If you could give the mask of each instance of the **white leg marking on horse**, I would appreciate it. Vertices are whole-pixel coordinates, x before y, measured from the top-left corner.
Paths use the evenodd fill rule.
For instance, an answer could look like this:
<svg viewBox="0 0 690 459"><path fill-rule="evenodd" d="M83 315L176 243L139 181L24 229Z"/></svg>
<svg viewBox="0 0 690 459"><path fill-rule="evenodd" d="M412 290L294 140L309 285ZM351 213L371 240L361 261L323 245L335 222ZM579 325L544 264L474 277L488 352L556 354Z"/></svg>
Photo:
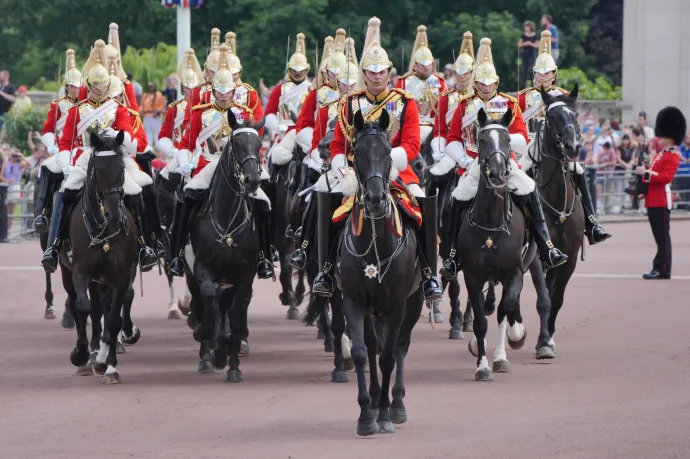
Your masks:
<svg viewBox="0 0 690 459"><path fill-rule="evenodd" d="M346 334L343 334L341 339L341 343L343 355L344 359L350 359L351 357L351 341Z"/></svg>
<svg viewBox="0 0 690 459"><path fill-rule="evenodd" d="M100 342L100 348L98 353L96 357L96 362L99 363L103 364L105 363L109 353L109 345L107 344L102 340Z"/></svg>
<svg viewBox="0 0 690 459"><path fill-rule="evenodd" d="M525 333L525 327L520 322L515 322L515 324L509 327L507 332L509 338L513 341L519 341L524 337Z"/></svg>
<svg viewBox="0 0 690 459"><path fill-rule="evenodd" d="M551 346L554 346L555 348L555 342L553 338L550 338L549 342L547 343Z"/></svg>
<svg viewBox="0 0 690 459"><path fill-rule="evenodd" d="M505 345L506 337L506 333L508 326L508 322L505 316L499 326L498 339L496 347L494 354L494 361L503 361L507 360L506 356Z"/></svg>
<svg viewBox="0 0 690 459"><path fill-rule="evenodd" d="M108 365L107 370L106 369L105 375L108 375L118 373L117 369L114 367L110 365Z"/></svg>
<svg viewBox="0 0 690 459"><path fill-rule="evenodd" d="M475 369L475 373L480 371L481 370L487 370L491 372L493 370L489 367L488 363L488 359L484 355L481 359L480 363L476 370Z"/></svg>

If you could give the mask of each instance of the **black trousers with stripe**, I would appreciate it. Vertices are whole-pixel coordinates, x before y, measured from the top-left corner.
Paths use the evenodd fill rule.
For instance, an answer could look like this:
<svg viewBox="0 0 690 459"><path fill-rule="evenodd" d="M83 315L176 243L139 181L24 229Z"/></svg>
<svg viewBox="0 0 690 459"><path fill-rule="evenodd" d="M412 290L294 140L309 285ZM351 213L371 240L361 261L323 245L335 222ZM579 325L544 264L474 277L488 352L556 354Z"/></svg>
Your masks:
<svg viewBox="0 0 690 459"><path fill-rule="evenodd" d="M672 254L672 250L670 234L670 210L662 207L656 208L647 208L648 217L652 231L657 247L657 252L653 261L653 270L658 272L662 275L671 274Z"/></svg>

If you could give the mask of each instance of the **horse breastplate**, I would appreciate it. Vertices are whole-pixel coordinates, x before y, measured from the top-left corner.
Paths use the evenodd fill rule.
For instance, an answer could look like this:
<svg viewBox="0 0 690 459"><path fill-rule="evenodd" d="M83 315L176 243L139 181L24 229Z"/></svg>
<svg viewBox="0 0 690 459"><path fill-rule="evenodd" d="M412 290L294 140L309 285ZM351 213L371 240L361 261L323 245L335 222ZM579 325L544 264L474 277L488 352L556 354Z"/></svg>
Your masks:
<svg viewBox="0 0 690 459"><path fill-rule="evenodd" d="M433 125L433 120L438 109L441 92L441 81L436 75L432 75L424 81L415 75L412 75L406 78L405 89L412 94L417 104L421 125Z"/></svg>
<svg viewBox="0 0 690 459"><path fill-rule="evenodd" d="M92 120L90 125L85 129L81 136L82 144L85 147L90 147L90 133L94 132L98 134L107 128L112 128L115 123L117 115L117 104L111 109L106 111L96 118ZM96 107L88 103L84 103L79 106L80 119L90 118L95 111L100 107Z"/></svg>
<svg viewBox="0 0 690 459"><path fill-rule="evenodd" d="M326 106L339 99L339 91L333 89L326 85L323 85L317 92L317 108Z"/></svg>
<svg viewBox="0 0 690 459"><path fill-rule="evenodd" d="M402 118L405 103L398 93L391 92L389 97L378 103L373 103L363 94L352 98L352 108L351 113L353 114L361 110L365 120L370 122L375 121L379 118L383 108L388 112L390 121L387 131L392 139L397 135L401 128Z"/></svg>
<svg viewBox="0 0 690 459"><path fill-rule="evenodd" d="M293 114L296 120L298 117L309 90L310 86L309 82L306 80L299 84L289 81L282 84L281 89L281 93L278 112L279 114L279 119L287 125L293 125L292 116Z"/></svg>
<svg viewBox="0 0 690 459"><path fill-rule="evenodd" d="M542 96L539 90L533 88L524 93L525 99L525 109L523 113L523 118L527 126L530 140L535 137L539 123L545 118L545 108L542 100ZM548 91L551 96L558 96L566 94L561 88L553 87Z"/></svg>
<svg viewBox="0 0 690 459"><path fill-rule="evenodd" d="M499 94L489 101L485 101L477 96L467 99L465 113L462 122L462 131L466 149L474 153L478 153L478 137L481 127L477 116L480 109L483 108L490 119L497 121L505 114L509 107L508 103L509 99Z"/></svg>

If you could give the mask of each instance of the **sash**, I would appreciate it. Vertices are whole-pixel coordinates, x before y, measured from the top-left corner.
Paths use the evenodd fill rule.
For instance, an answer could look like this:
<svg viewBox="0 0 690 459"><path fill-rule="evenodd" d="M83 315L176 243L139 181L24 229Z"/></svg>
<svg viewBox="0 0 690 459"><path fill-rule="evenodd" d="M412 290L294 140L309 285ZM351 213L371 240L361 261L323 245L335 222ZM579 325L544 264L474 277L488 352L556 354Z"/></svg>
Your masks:
<svg viewBox="0 0 690 459"><path fill-rule="evenodd" d="M462 120L462 128L466 127L472 123L477 119L479 110L477 110L472 113L465 115Z"/></svg>
<svg viewBox="0 0 690 459"><path fill-rule="evenodd" d="M182 110L176 109L176 115L174 121L174 128L179 128L182 124L184 120L185 112L186 111Z"/></svg>
<svg viewBox="0 0 690 459"><path fill-rule="evenodd" d="M66 124L67 115L66 117L66 115L56 121L55 128L56 133L63 131Z"/></svg>
<svg viewBox="0 0 690 459"><path fill-rule="evenodd" d="M460 102L458 102L448 109L446 114L445 121L447 126L450 126L451 123L455 112L459 106Z"/></svg>
<svg viewBox="0 0 690 459"><path fill-rule="evenodd" d="M197 145L201 144L218 131L222 124L224 117L221 115L216 118L213 122L202 130L199 134L197 140Z"/></svg>
<svg viewBox="0 0 690 459"><path fill-rule="evenodd" d="M311 83L306 80L299 84L295 86L286 94L281 95L280 104L285 105L287 104L295 98L300 96L304 91L306 87L310 86Z"/></svg>
<svg viewBox="0 0 690 459"><path fill-rule="evenodd" d="M536 116L538 112L542 107L542 103L541 102L538 104L536 104L531 107L530 107L524 112L523 113L523 120L526 122L530 120L535 116Z"/></svg>
<svg viewBox="0 0 690 459"><path fill-rule="evenodd" d="M118 106L117 102L111 99L105 103L92 112L92 113L85 118L81 118L77 126L77 133L76 137L80 137L84 132L90 125L104 114L109 111Z"/></svg>

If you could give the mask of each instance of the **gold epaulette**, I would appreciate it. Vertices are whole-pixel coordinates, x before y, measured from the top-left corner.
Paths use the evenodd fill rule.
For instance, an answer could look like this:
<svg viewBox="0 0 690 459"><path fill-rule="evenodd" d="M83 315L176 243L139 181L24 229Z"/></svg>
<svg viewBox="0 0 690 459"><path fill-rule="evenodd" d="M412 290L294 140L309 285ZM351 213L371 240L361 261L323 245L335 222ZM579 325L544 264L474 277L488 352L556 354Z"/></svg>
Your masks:
<svg viewBox="0 0 690 459"><path fill-rule="evenodd" d="M209 108L213 106L213 103L207 103L203 104L199 104L193 107L192 110L197 110Z"/></svg>
<svg viewBox="0 0 690 459"><path fill-rule="evenodd" d="M75 105L75 106L79 106L85 103L88 103L89 98L85 98L87 99L84 99L80 101L78 101Z"/></svg>
<svg viewBox="0 0 690 459"><path fill-rule="evenodd" d="M167 106L169 107L173 107L178 105L182 102L186 100L187 99L183 99L185 98L174 101Z"/></svg>
<svg viewBox="0 0 690 459"><path fill-rule="evenodd" d="M139 117L140 117L140 113L137 111L129 107L126 107L127 111L132 115Z"/></svg>
<svg viewBox="0 0 690 459"><path fill-rule="evenodd" d="M126 78L121 78L122 81L124 85L130 84L130 81Z"/></svg>
<svg viewBox="0 0 690 459"><path fill-rule="evenodd" d="M250 91L257 91L252 86L247 83L242 83L241 86L243 86L249 90Z"/></svg>
<svg viewBox="0 0 690 459"><path fill-rule="evenodd" d="M234 101L231 104L231 106L234 106L240 108L249 114L249 116L253 118L253 114L254 110L249 107Z"/></svg>
<svg viewBox="0 0 690 459"><path fill-rule="evenodd" d="M557 89L561 91L564 95L569 96L570 94L570 92L563 88L559 86L555 86L555 85L550 88L551 89Z"/></svg>
<svg viewBox="0 0 690 459"><path fill-rule="evenodd" d="M518 99L505 93L501 92L499 92L498 95L499 95L506 98L510 101L516 104L519 103Z"/></svg>
<svg viewBox="0 0 690 459"><path fill-rule="evenodd" d="M414 100L414 96L409 92L405 90L398 88L393 88L390 93L396 92L400 94L404 99L409 100Z"/></svg>
<svg viewBox="0 0 690 459"><path fill-rule="evenodd" d="M518 94L524 94L532 90L537 89L534 87L528 87L518 92Z"/></svg>

